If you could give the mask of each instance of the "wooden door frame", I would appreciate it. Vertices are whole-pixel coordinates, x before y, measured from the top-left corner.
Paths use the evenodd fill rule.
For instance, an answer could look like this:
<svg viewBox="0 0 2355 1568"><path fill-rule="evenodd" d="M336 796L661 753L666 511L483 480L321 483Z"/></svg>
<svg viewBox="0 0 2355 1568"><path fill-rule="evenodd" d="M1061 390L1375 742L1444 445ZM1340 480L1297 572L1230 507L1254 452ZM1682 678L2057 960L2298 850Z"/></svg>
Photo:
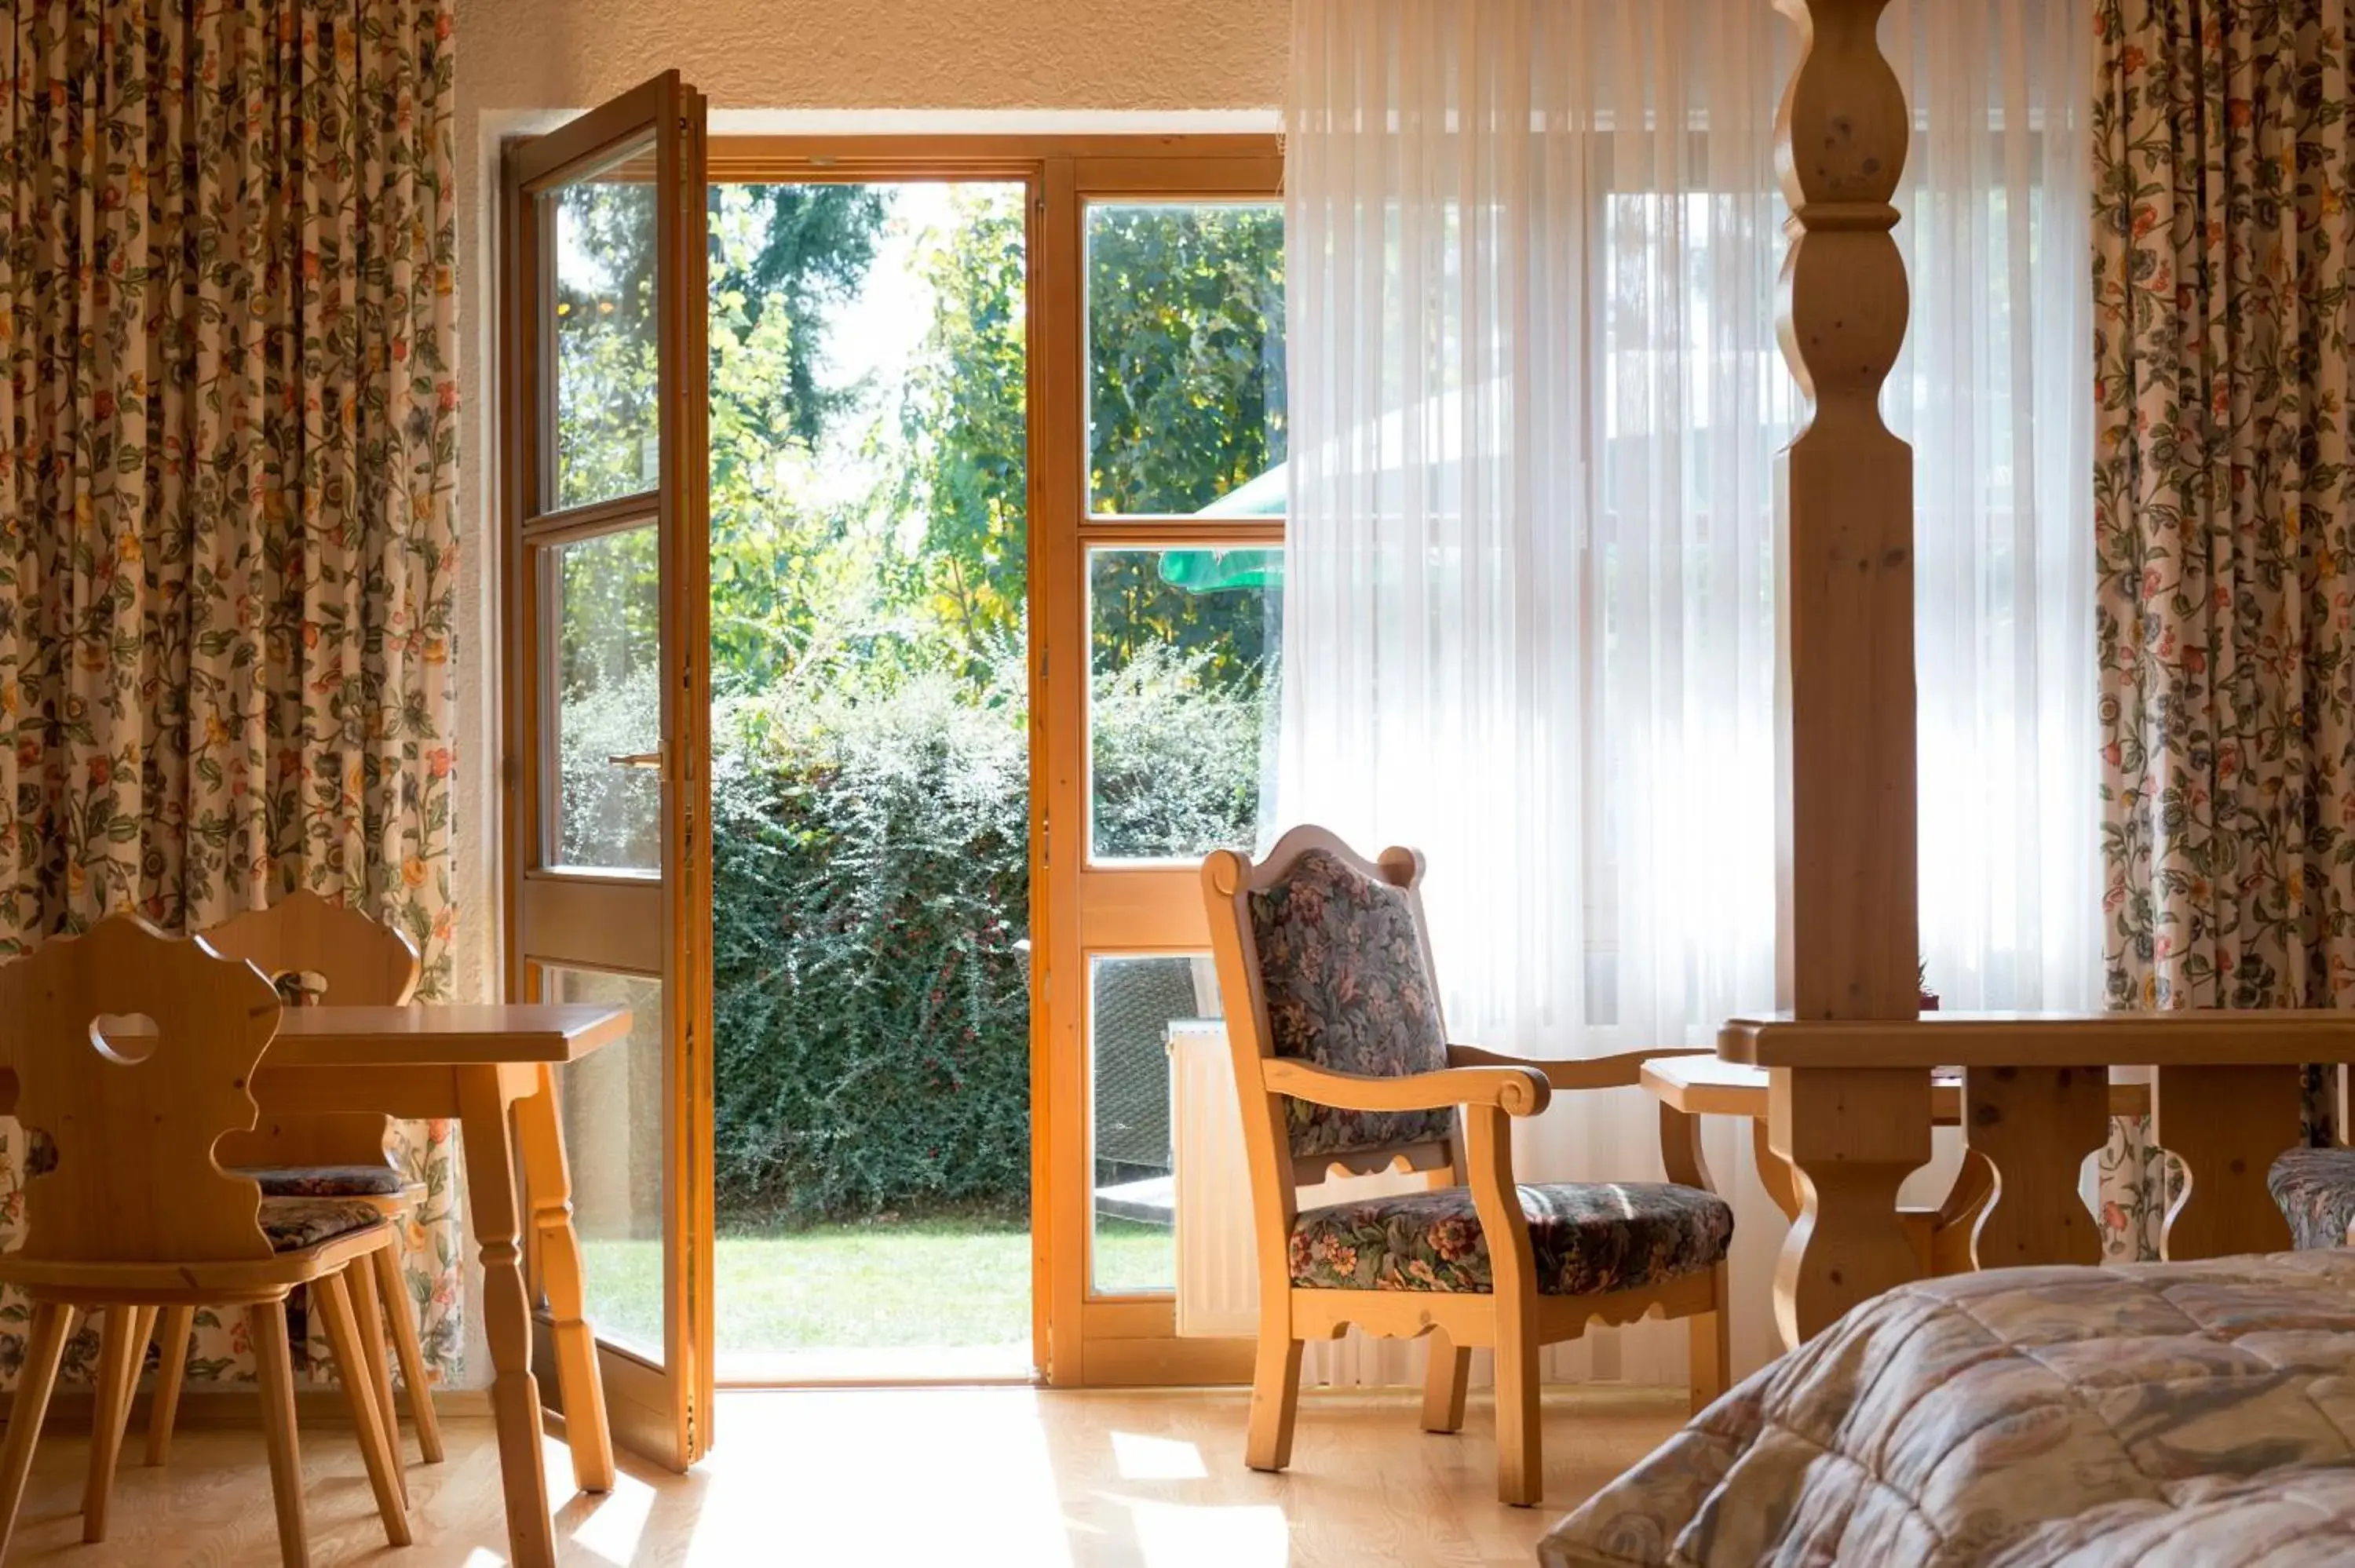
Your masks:
<svg viewBox="0 0 2355 1568"><path fill-rule="evenodd" d="M1190 147L1176 137L1151 147L1101 149L1049 161L1043 244L1053 263L1034 361L1032 608L1034 779L1033 927L1044 961L1034 972L1034 1210L1046 1219L1038 1281L1046 1330L1039 1371L1056 1387L1248 1383L1253 1347L1249 1340L1178 1338L1174 1294L1098 1298L1091 1291L1093 1099L1088 1069L1089 973L1093 956L1207 950L1209 938L1195 871L1188 867L1098 869L1088 865L1088 674L1092 664L1087 611L1087 554L1093 546L1282 542L1283 522L1091 519L1086 437L1085 209L1094 201L1264 199L1281 196L1282 151L1275 136L1220 137L1216 149Z"/></svg>
<svg viewBox="0 0 2355 1568"><path fill-rule="evenodd" d="M702 217L706 188L703 99L671 70L543 133L510 140L502 151L499 204L501 253L496 393L499 408L503 972L508 996L537 1001L544 967L555 964L662 979L666 988L665 1129L675 1153L663 1172L665 1360L659 1368L612 1342L600 1344L611 1424L627 1446L684 1469L709 1449L712 1435L712 1198L708 1179L712 1121L708 862L709 779L691 715L709 715L708 484L687 482L690 463L708 471L708 319ZM655 527L663 591L659 617L663 789L661 873L651 889L644 874L553 874L543 868L542 829L550 821L544 733L541 605L534 590L533 553L650 523ZM657 262L671 285L657 290L659 473L654 491L570 509L549 506L548 448L553 430L553 355L539 313L556 285L536 206L540 196L614 164L680 196L655 215ZM553 1362L534 1226L526 1228L538 1367ZM555 906L568 900L611 906L623 920L554 919ZM644 926L651 890L660 934L653 961L623 936ZM566 933L553 947L530 934L553 923ZM531 919L528 907L544 900L552 908Z"/></svg>

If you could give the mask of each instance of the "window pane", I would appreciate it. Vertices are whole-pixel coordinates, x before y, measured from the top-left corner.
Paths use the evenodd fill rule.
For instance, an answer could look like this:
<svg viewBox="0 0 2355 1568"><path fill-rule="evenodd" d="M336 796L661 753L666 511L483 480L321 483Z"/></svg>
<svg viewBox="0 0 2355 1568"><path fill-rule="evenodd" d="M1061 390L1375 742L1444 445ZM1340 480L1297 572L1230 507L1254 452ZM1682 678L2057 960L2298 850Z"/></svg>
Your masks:
<svg viewBox="0 0 2355 1568"><path fill-rule="evenodd" d="M543 563L555 597L549 627L557 640L554 668L560 784L555 806L555 863L581 868L659 870L661 824L659 596L655 528L650 524L548 548Z"/></svg>
<svg viewBox="0 0 2355 1568"><path fill-rule="evenodd" d="M1191 859L1220 848L1251 846L1259 819L1263 758L1275 715L1273 668L1283 565L1281 549L1176 549L1101 548L1089 553L1092 667L1090 717L1091 859L1096 861Z"/></svg>
<svg viewBox="0 0 2355 1568"><path fill-rule="evenodd" d="M553 473L543 477L555 508L572 507L654 490L659 474L656 189L649 178L623 178L624 172L645 173L644 155L624 163L605 177L567 186L541 197L544 228L553 248L555 285L548 330L553 344L555 417Z"/></svg>
<svg viewBox="0 0 2355 1568"><path fill-rule="evenodd" d="M1095 514L1280 515L1284 509L1284 233L1279 204L1097 205L1087 215L1090 497Z"/></svg>
<svg viewBox="0 0 2355 1568"><path fill-rule="evenodd" d="M587 1314L598 1335L659 1364L663 1352L664 1079L662 984L659 980L587 970L547 969L547 995L551 1001L628 1006L633 1014L627 1036L559 1069L559 1097L572 1181L574 1223L583 1248Z"/></svg>
<svg viewBox="0 0 2355 1568"><path fill-rule="evenodd" d="M1175 1288L1174 1171L1169 1033L1171 1024L1221 1016L1215 977L1208 955L1096 957L1091 960L1090 1018L1093 1189L1092 1291L1099 1296L1168 1292Z"/></svg>

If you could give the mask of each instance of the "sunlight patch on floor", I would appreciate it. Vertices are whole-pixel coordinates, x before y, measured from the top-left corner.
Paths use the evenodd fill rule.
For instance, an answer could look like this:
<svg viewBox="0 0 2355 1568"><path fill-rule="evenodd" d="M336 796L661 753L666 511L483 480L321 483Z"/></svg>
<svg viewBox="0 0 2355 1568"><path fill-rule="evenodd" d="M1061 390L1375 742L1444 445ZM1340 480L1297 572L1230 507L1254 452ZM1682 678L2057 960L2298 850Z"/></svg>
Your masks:
<svg viewBox="0 0 2355 1568"><path fill-rule="evenodd" d="M567 1508L579 1507L581 1521L570 1529L570 1539L577 1546L617 1568L625 1568L638 1561L656 1499L653 1487L624 1473L617 1476L613 1490L600 1497L580 1496Z"/></svg>
<svg viewBox="0 0 2355 1568"><path fill-rule="evenodd" d="M1183 1480L1206 1478L1207 1471L1198 1446L1190 1442L1114 1430L1109 1436L1120 1477L1126 1480Z"/></svg>
<svg viewBox="0 0 2355 1568"><path fill-rule="evenodd" d="M1276 1568L1289 1560L1289 1527L1282 1509L1274 1505L1192 1505L1128 1499L1134 1531L1146 1568L1198 1568L1213 1563L1219 1568Z"/></svg>

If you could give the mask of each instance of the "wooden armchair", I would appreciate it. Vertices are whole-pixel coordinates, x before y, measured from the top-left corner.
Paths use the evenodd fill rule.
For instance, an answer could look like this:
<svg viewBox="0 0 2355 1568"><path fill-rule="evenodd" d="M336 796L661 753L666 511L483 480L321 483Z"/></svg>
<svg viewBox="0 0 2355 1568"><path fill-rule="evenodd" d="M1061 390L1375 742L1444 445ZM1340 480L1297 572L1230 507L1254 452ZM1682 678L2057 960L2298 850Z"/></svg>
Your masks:
<svg viewBox="0 0 2355 1568"><path fill-rule="evenodd" d="M1578 1338L1589 1322L1624 1323L1646 1315L1690 1318L1694 1407L1723 1393L1727 1372L1725 1258L1732 1230L1732 1209L1708 1188L1694 1118L1663 1111L1668 1183L1518 1185L1512 1171L1508 1118L1543 1112L1554 1092L1635 1086L1646 1053L1584 1062L1530 1062L1446 1043L1420 896L1421 856L1397 848L1369 863L1321 829L1290 831L1262 863L1226 851L1207 859L1201 874L1242 1110L1260 1253L1262 1319L1246 1457L1252 1468L1281 1470L1290 1458L1303 1341L1358 1327L1382 1336L1433 1336L1423 1413L1429 1431L1461 1428L1471 1347L1495 1350L1500 1498L1515 1505L1534 1505L1542 1493L1537 1360L1540 1344ZM1433 1173L1430 1191L1302 1211L1296 1191L1337 1169L1359 1173L1400 1165Z"/></svg>
<svg viewBox="0 0 2355 1568"><path fill-rule="evenodd" d="M255 1350L282 1556L290 1564L307 1561L285 1298L307 1285L328 1331L388 1542L410 1543L398 1472L368 1376L346 1281L365 1290L370 1258L392 1244L392 1229L371 1206L331 1198L265 1198L258 1183L222 1169L213 1150L224 1132L252 1128L258 1111L247 1084L277 1028L281 1007L271 985L248 964L221 959L198 941L169 939L127 914L107 919L84 937L58 938L0 969L0 1001L28 1151L24 1245L0 1258L0 1282L20 1287L34 1304L27 1347L0 1458L0 1556L5 1553L75 1308L105 1308L109 1332L100 1368L83 1515L85 1542L105 1539L109 1489L140 1354L158 1310L201 1302L243 1305Z"/></svg>
<svg viewBox="0 0 2355 1568"><path fill-rule="evenodd" d="M224 1165L259 1182L265 1196L336 1198L365 1203L393 1224L393 1243L372 1255L373 1283L354 1279L353 1307L378 1400L397 1444L392 1386L384 1347L389 1324L423 1461L438 1464L443 1453L419 1340L418 1303L411 1298L401 1259L401 1229L426 1198L423 1185L408 1181L389 1156L391 1124L386 1116L279 1117L224 1138L216 1151ZM308 890L295 890L269 907L238 916L204 934L206 944L227 958L250 962L285 995L298 992L304 1004L404 1005L411 999L420 977L420 954L402 933ZM196 1307L179 1303L165 1310L160 1333L161 1361L149 1418L145 1464L165 1464L183 1383Z"/></svg>

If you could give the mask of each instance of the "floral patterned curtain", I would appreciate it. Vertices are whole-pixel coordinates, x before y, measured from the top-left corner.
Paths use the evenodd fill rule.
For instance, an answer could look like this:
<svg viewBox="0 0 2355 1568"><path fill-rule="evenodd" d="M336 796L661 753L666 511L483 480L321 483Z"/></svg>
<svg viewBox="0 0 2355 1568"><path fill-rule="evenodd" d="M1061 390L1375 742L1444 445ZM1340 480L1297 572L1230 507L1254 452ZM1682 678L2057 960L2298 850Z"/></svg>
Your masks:
<svg viewBox="0 0 2355 1568"><path fill-rule="evenodd" d="M2111 1001L2122 1007L2328 1007L2355 1004L2355 531L2350 525L2350 361L2355 318L2350 117L2349 1L2100 0L2095 99L2096 506L2106 942ZM2103 1157L2105 1235L2113 1256L2155 1251L2163 1161L2143 1126L2125 1126ZM2318 1073L2309 1086L2309 1133L2328 1139Z"/></svg>
<svg viewBox="0 0 2355 1568"><path fill-rule="evenodd" d="M451 0L16 0L0 83L0 954L130 907L171 929L198 929L302 885L353 902L409 932L424 952L426 997L449 986L456 399ZM429 1358L446 1378L459 1353L457 1245L448 1128L406 1128L400 1155L432 1193L407 1252ZM195 1376L240 1376L250 1365L241 1333L201 1315ZM0 1230L17 1221L15 1124L0 1122ZM0 1371L14 1375L24 1309L0 1307Z"/></svg>

